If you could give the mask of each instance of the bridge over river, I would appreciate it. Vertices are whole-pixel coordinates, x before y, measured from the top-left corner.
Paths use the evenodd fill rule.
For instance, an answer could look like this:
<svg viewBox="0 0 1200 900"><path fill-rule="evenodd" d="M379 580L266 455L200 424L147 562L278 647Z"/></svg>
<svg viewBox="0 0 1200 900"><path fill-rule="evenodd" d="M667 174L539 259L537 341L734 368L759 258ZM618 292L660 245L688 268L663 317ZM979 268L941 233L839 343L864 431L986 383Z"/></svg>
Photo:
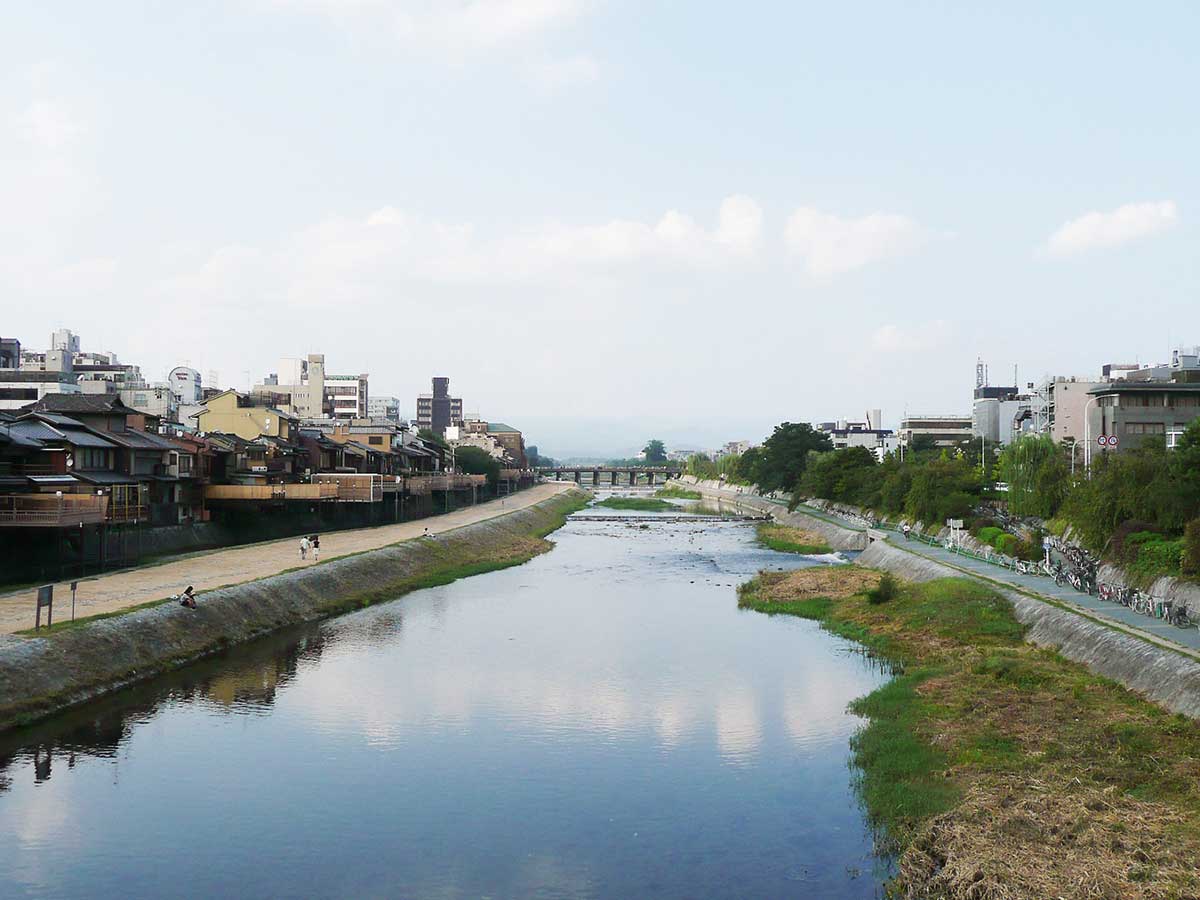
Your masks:
<svg viewBox="0 0 1200 900"><path fill-rule="evenodd" d="M680 476L684 470L683 465L645 466L604 466L587 465L583 466L566 466L538 467L537 472L547 478L560 481L573 479L575 483L597 487L607 484L614 487L624 483L632 486L643 484L654 485Z"/></svg>

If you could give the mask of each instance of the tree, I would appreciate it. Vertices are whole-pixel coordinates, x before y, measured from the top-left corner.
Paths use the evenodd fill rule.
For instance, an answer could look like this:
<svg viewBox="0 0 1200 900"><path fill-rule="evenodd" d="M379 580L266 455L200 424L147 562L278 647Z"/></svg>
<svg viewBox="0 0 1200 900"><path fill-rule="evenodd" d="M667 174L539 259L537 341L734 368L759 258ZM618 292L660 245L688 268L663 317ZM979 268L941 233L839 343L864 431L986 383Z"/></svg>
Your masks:
<svg viewBox="0 0 1200 900"><path fill-rule="evenodd" d="M776 490L793 491L805 469L811 451L828 451L834 449L828 436L815 430L807 423L793 423L785 422L775 427L771 435L761 447L755 469L755 479L761 490L768 493Z"/></svg>
<svg viewBox="0 0 1200 900"><path fill-rule="evenodd" d="M647 444L643 451L645 458L645 462L652 464L663 463L667 461L667 456L663 441L656 439L651 439Z"/></svg>
<svg viewBox="0 0 1200 900"><path fill-rule="evenodd" d="M457 467L464 473L486 475L489 486L494 488L499 481L500 462L481 448L467 445L458 447L455 454Z"/></svg>
<svg viewBox="0 0 1200 900"><path fill-rule="evenodd" d="M1008 484L1007 500L1010 511L1018 515L1051 518L1056 514L1066 496L1069 485L1069 464L1061 445L1056 445L1050 435L1027 435L1020 438L1002 452L998 466L1000 480Z"/></svg>

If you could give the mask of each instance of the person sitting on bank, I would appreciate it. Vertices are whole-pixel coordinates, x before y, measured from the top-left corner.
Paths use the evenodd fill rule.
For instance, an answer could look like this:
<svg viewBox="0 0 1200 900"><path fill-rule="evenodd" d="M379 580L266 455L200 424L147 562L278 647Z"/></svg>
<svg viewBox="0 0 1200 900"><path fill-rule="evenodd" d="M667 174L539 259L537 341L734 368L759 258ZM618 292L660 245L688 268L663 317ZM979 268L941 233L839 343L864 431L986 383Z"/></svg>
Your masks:
<svg viewBox="0 0 1200 900"><path fill-rule="evenodd" d="M196 609L197 606L194 594L194 587L189 585L179 598L180 605L191 609Z"/></svg>

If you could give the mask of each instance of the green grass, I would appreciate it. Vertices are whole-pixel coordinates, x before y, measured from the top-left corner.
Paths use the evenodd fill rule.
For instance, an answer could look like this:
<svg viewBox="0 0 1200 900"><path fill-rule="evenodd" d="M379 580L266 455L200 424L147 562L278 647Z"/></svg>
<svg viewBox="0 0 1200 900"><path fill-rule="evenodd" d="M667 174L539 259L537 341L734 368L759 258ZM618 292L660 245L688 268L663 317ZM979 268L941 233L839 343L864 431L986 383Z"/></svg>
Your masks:
<svg viewBox="0 0 1200 900"><path fill-rule="evenodd" d="M633 511L654 512L668 511L680 509L676 505L656 498L620 497L611 497L595 504L598 506L612 509Z"/></svg>
<svg viewBox="0 0 1200 900"><path fill-rule="evenodd" d="M689 500L703 500L703 495L699 492L694 490L673 486L669 486L661 489L656 492L655 497L662 498Z"/></svg>
<svg viewBox="0 0 1200 900"><path fill-rule="evenodd" d="M1082 795L1101 799L1088 800L1088 842L1059 848L1067 862L1104 871L1111 881L1154 879L1159 896L1191 896L1200 883L1196 870L1185 863L1200 851L1200 783L1195 776L1200 759L1200 723L1168 712L1051 650L1029 645L1008 601L986 584L963 577L902 586L891 602L872 606L864 592L839 599L792 600L804 571L787 575L766 572L739 589L739 607L818 620L824 629L858 642L899 669L894 679L849 707L868 722L852 739L857 789L885 847L901 853L915 843L928 851L928 823L945 813L953 826L975 832L974 850L991 863L988 877L1003 885L1020 882L1023 872L1004 863L1014 843L1022 840L1020 816L1011 815L1024 802L1060 810L1077 809ZM1139 845L1117 839L1123 824L1135 821L1146 847L1161 840L1175 853L1139 868L1129 860ZM916 885L900 885L897 895L922 895L919 871ZM972 786L975 790L961 816L957 810ZM978 832L981 814L996 827ZM1114 897L1137 893L1126 885ZM1152 810L1139 807L1140 803L1161 804ZM1006 895L1026 895L1011 887Z"/></svg>

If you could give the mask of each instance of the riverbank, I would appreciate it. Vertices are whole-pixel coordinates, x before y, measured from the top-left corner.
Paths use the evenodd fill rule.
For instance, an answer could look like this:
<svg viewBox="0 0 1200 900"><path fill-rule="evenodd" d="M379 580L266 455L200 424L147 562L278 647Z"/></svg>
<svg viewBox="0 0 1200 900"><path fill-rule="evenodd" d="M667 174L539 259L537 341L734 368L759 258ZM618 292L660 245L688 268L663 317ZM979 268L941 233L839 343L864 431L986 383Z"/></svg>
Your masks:
<svg viewBox="0 0 1200 900"><path fill-rule="evenodd" d="M875 575L860 567L762 574L739 591L739 605L756 611L817 619L828 630L856 641L899 667L895 679L851 707L870 721L852 743L862 774L860 790L870 815L899 853L898 893L912 897L1196 897L1200 883L1200 724L1170 713L1050 649L1033 645L1010 600L978 581L960 578L907 583L892 602L872 605L866 593Z"/></svg>
<svg viewBox="0 0 1200 900"><path fill-rule="evenodd" d="M544 536L561 526L568 514L584 505L586 494L572 486L554 486L536 502L432 536L348 553L326 562L202 592L196 611L159 601L111 618L99 618L41 637L0 636L0 729L13 727L285 627L311 621L469 575L522 563L553 546Z"/></svg>
<svg viewBox="0 0 1200 900"><path fill-rule="evenodd" d="M297 540L290 538L216 549L78 580L76 619L121 612L177 594L190 583L199 593L278 574L303 566L312 567L314 560L300 561ZM511 512L539 502L568 489L569 485L541 484L506 497L435 516L404 522L321 534L321 566L340 557L382 548L429 533L438 534ZM34 591L28 589L0 594L0 634L20 632L34 625ZM56 583L54 619L58 623L70 619L70 582Z"/></svg>

